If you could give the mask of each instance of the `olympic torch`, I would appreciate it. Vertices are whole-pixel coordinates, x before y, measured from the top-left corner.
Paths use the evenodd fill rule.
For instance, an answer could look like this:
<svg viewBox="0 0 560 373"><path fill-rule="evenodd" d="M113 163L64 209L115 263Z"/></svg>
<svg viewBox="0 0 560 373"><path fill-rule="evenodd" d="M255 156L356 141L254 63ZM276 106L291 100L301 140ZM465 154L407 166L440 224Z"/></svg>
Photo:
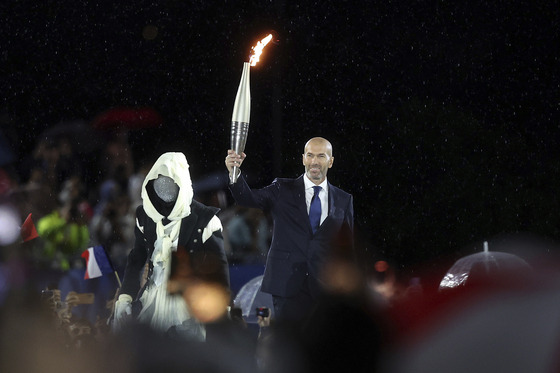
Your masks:
<svg viewBox="0 0 560 373"><path fill-rule="evenodd" d="M269 35L257 43L256 47L252 47L252 53L248 62L244 62L241 78L235 99L231 123L231 147L238 155L244 151L248 134L250 119L251 102L250 87L250 66L255 66L259 60L259 58L264 48L272 38L272 34ZM232 182L236 183L238 174L238 167L234 166L232 174Z"/></svg>

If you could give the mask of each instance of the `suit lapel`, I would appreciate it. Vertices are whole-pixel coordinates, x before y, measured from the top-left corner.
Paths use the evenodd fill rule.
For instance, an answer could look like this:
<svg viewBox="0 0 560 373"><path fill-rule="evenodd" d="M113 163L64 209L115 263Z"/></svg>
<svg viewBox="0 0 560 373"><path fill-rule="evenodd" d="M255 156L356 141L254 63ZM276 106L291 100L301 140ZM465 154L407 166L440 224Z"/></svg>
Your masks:
<svg viewBox="0 0 560 373"><path fill-rule="evenodd" d="M330 183L326 183L328 184L329 192L328 190L329 199L328 210L329 210L327 218L330 216L332 216L334 212L335 202L335 193L334 189Z"/></svg>
<svg viewBox="0 0 560 373"><path fill-rule="evenodd" d="M303 175L294 180L292 194L298 210L298 214L307 222L307 226L310 233L312 230L311 225L309 221L309 216L307 210L307 206L305 198L305 187L303 177Z"/></svg>
<svg viewBox="0 0 560 373"><path fill-rule="evenodd" d="M328 213L325 219L319 227L317 231L318 232L326 226L327 226L329 222L334 214L335 210L335 191L331 184L327 182L328 192Z"/></svg>

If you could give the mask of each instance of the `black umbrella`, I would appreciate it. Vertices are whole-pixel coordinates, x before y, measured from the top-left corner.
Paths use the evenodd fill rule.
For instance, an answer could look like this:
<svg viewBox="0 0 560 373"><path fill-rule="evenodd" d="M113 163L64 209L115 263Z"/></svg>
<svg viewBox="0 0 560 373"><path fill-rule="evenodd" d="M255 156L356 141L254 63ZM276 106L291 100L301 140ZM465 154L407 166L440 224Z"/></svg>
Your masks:
<svg viewBox="0 0 560 373"><path fill-rule="evenodd" d="M504 252L492 251L488 251L488 245L485 241L484 251L469 255L457 260L451 268L447 272L440 284L439 289L441 290L455 288L467 285L468 283L485 281L491 277L513 274L517 272L524 275L531 271L530 265L524 260L516 255Z"/></svg>
<svg viewBox="0 0 560 373"><path fill-rule="evenodd" d="M84 121L77 120L75 121L62 122L51 127L42 132L39 138L52 143L56 143L62 140L67 140L72 146L75 152L83 154L84 153L89 153L102 147L104 143L98 130L94 129Z"/></svg>

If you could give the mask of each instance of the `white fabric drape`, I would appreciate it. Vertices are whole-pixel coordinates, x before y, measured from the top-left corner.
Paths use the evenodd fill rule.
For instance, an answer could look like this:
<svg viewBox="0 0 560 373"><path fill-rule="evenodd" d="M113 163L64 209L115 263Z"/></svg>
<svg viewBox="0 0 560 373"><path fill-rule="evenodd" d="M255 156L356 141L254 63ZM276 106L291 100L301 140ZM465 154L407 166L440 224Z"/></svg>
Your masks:
<svg viewBox="0 0 560 373"><path fill-rule="evenodd" d="M177 250L177 246L182 219L191 214L190 206L193 196L192 184L188 170L189 166L183 153L164 153L156 162L144 180L142 191L143 206L146 213L156 224L156 238L152 255L153 271L150 282L140 298L142 309L138 317L139 321L148 323L157 330L166 331L173 326L188 325L188 333L192 336L204 338L205 334L203 326L194 320L189 313L187 305L182 296L169 294L167 290L167 281L169 277L172 252ZM163 226L164 217L159 213L148 196L146 186L150 180L156 179L160 175L166 176L173 179L180 189L175 205L167 218L170 222Z"/></svg>

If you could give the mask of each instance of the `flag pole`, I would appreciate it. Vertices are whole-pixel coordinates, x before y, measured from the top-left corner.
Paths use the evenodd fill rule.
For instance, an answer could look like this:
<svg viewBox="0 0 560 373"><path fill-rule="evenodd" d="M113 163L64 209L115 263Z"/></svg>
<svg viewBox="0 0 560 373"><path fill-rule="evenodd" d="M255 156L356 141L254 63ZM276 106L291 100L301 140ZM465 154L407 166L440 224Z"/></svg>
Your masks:
<svg viewBox="0 0 560 373"><path fill-rule="evenodd" d="M116 277L119 287L120 289L122 286L122 284L118 274L116 270L115 269L114 273Z"/></svg>
<svg viewBox="0 0 560 373"><path fill-rule="evenodd" d="M107 253L104 247L102 246L108 261L109 261L110 264L112 269L114 270L114 273L117 280L119 289L122 287L122 284L119 276L117 271L114 266L110 257Z"/></svg>

